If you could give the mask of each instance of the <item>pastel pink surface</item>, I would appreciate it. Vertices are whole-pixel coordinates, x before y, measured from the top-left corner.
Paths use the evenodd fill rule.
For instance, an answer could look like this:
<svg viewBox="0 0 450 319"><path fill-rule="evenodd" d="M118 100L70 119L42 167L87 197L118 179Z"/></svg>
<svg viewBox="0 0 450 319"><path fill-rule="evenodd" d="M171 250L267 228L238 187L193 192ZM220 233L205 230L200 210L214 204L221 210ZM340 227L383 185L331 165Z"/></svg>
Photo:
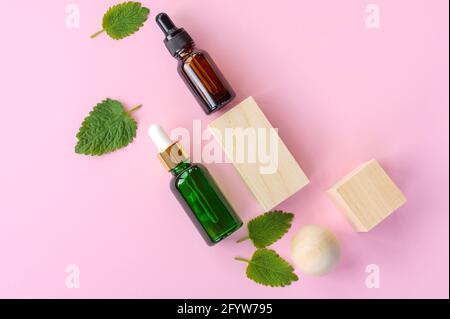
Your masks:
<svg viewBox="0 0 450 319"><path fill-rule="evenodd" d="M381 29L368 29L365 25L367 1L236 1L216 0L142 1L153 12L143 29L126 40L114 41L103 34L93 41L88 36L99 29L103 12L116 1L74 1L80 8L81 24L79 30L65 27L67 1L9 2L8 9L0 14L0 30L4 30L0 44L0 93L3 107L0 134L2 149L0 174L2 198L0 202L0 297L141 297L195 298L210 297L318 298L449 297L448 70L448 1L375 0L380 9ZM169 129L177 127L192 128L192 120L200 119L204 128L216 116L205 116L176 73L176 62L167 52L153 17L164 10L194 37L199 47L210 52L238 94L234 104L252 94L311 180L310 185L276 208L297 213L290 233L274 246L288 260L290 238L300 226L312 223L322 224L336 233L342 247L342 261L336 270L323 278L300 275L300 281L281 290L259 286L245 278L245 264L233 260L234 256L250 257L254 249L249 242L236 245L235 240L246 233L244 228L214 248L206 246L168 189L170 177L155 158L156 150L145 132L150 124L159 123ZM324 192L357 165L372 158L377 158L408 198L408 203L368 234L356 234ZM94 105L106 97L122 100L128 108L143 102L144 107L134 114L139 124L136 140L125 149L98 159L74 154L78 126ZM210 164L211 172L245 221L262 212L230 164ZM65 266L73 263L80 266L80 289L68 289L65 285ZM382 285L377 289L366 289L366 265L379 264Z"/></svg>

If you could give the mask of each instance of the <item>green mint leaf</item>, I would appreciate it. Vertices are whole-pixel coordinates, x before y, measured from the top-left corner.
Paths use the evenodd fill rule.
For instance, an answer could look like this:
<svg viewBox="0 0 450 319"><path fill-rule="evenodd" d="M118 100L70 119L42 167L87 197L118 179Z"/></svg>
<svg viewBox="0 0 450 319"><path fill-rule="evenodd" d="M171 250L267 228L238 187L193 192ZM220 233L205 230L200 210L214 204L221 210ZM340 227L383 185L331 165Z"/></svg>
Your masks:
<svg viewBox="0 0 450 319"><path fill-rule="evenodd" d="M260 249L257 249L250 260L237 257L234 259L241 261L247 262L248 264L246 272L247 277L259 284L274 287L283 287L290 284L298 279L297 275L293 272L294 270L290 264L278 255L275 251L264 248Z"/></svg>
<svg viewBox="0 0 450 319"><path fill-rule="evenodd" d="M269 246L278 240L288 231L291 226L292 221L294 216L292 213L288 213L281 211L271 211L257 217L250 221L247 226L249 232L248 236L241 239L237 241L239 242L250 238L256 248L263 248Z"/></svg>
<svg viewBox="0 0 450 319"><path fill-rule="evenodd" d="M126 146L131 142L136 135L137 123L130 115L131 112L141 107L140 105L126 112L121 103L115 100L107 99L96 105L86 118L84 119L77 135L78 142L75 148L75 152L79 154L92 155L102 155Z"/></svg>
<svg viewBox="0 0 450 319"><path fill-rule="evenodd" d="M144 24L148 18L150 11L148 8L142 6L141 3L129 1L112 6L105 14L103 17L102 25L102 29L91 36L92 39L104 32L105 32L112 38L116 40L122 39L138 31Z"/></svg>

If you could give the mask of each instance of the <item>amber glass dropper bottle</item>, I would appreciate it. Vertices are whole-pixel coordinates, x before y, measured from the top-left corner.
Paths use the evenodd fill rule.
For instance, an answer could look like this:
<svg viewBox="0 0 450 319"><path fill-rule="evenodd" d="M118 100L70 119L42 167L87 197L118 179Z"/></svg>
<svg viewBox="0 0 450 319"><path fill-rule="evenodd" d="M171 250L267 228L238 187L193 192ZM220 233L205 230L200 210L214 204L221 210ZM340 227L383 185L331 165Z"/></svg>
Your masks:
<svg viewBox="0 0 450 319"><path fill-rule="evenodd" d="M178 59L178 72L198 102L202 107L207 115L223 107L231 101L236 95L208 53L204 51L197 49L193 40L187 32L182 28L177 28L170 18L166 13L161 13L156 16L156 21L165 35L164 43L172 56Z"/></svg>
<svg viewBox="0 0 450 319"><path fill-rule="evenodd" d="M159 151L159 158L164 167L172 173L171 190L208 245L212 245L220 241L241 227L243 223L237 215L205 167L199 164L194 164L190 163L189 158L180 143L171 141L163 129L158 125L152 125L149 129L149 134Z"/></svg>

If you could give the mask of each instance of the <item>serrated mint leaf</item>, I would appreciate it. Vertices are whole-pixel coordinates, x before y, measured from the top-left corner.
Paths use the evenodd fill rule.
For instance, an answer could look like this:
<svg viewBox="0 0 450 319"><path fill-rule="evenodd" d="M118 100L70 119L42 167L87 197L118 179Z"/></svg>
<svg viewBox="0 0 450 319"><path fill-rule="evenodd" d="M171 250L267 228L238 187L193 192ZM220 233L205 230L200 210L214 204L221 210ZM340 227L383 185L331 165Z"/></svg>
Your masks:
<svg viewBox="0 0 450 319"><path fill-rule="evenodd" d="M294 214L281 211L271 211L257 217L251 220L247 225L249 234L248 236L238 241L238 242L242 241L246 239L250 239L257 248L263 248L269 246L278 240L288 231L291 226Z"/></svg>
<svg viewBox="0 0 450 319"><path fill-rule="evenodd" d="M140 105L128 111L126 111L120 102L112 99L107 99L96 105L86 118L84 119L77 135L78 142L75 148L75 152L79 154L92 155L101 155L112 152L118 149L126 146L133 140L136 135L137 123L130 115L131 112L141 107Z"/></svg>
<svg viewBox="0 0 450 319"><path fill-rule="evenodd" d="M274 287L282 287L289 285L293 282L298 280L298 278L294 271L293 267L286 261L278 255L275 251L264 248L260 249L257 249L250 260L237 257L236 260L243 261L248 263L246 274L248 278L259 284Z"/></svg>
<svg viewBox="0 0 450 319"><path fill-rule="evenodd" d="M112 6L105 14L102 21L102 29L91 36L92 39L104 32L105 32L112 38L116 40L122 39L138 31L144 24L148 18L150 11L148 8L142 6L141 3L129 1Z"/></svg>

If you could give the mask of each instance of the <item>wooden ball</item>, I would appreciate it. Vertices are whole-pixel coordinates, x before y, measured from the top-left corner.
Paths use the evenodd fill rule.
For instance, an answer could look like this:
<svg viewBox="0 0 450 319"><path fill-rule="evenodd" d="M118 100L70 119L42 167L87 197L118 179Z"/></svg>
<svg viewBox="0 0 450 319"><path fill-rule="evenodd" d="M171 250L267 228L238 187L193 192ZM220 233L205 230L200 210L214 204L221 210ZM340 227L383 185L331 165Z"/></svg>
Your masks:
<svg viewBox="0 0 450 319"><path fill-rule="evenodd" d="M321 276L329 272L338 264L340 257L340 250L339 243L333 233L323 227L315 225L309 225L301 228L294 236L291 242L291 256L294 263L304 274Z"/></svg>

